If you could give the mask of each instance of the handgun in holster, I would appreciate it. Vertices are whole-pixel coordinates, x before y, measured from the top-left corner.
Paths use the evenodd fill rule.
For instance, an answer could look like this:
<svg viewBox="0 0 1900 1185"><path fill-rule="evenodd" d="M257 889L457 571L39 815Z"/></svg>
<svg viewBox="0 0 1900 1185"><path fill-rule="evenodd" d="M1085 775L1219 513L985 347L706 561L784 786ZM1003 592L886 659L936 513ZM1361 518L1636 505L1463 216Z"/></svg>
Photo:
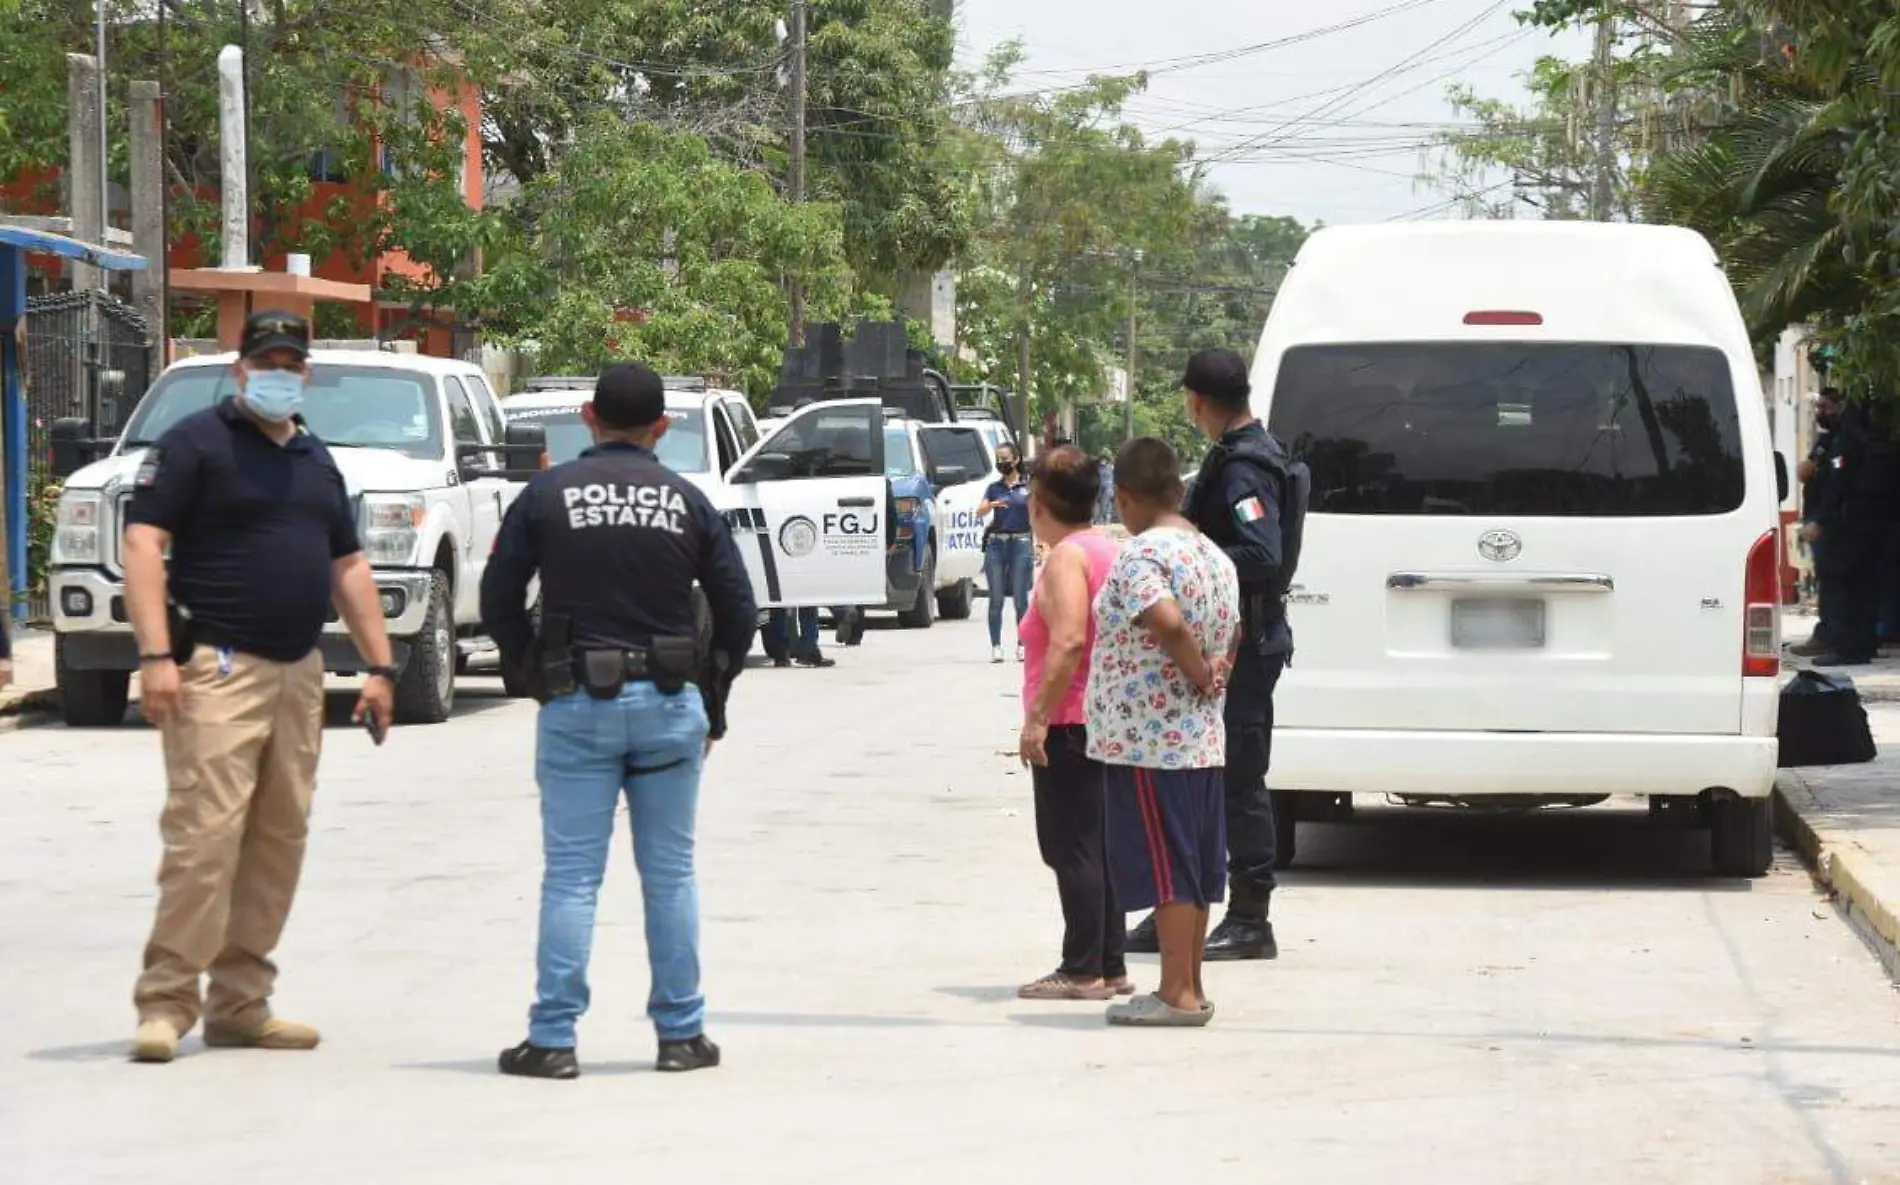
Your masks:
<svg viewBox="0 0 1900 1185"><path fill-rule="evenodd" d="M189 663L195 652L197 643L195 622L187 607L167 599L167 626L173 662L181 668Z"/></svg>
<svg viewBox="0 0 1900 1185"><path fill-rule="evenodd" d="M565 615L544 612L531 654L530 671L530 690L535 699L543 704L577 690L573 661L571 619Z"/></svg>

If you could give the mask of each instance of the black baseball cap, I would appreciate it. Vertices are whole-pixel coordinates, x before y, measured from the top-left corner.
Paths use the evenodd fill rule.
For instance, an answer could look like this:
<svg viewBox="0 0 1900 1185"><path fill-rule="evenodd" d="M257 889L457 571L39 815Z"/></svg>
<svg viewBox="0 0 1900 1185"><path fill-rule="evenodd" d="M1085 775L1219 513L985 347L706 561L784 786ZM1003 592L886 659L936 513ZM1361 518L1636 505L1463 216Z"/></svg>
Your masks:
<svg viewBox="0 0 1900 1185"><path fill-rule="evenodd" d="M241 359L248 359L276 350L290 350L302 357L308 357L310 345L310 324L305 318L289 312L278 310L254 312L246 320L240 337L239 352Z"/></svg>
<svg viewBox="0 0 1900 1185"><path fill-rule="evenodd" d="M1223 404L1244 405L1250 400L1251 386L1247 364L1236 352L1222 348L1210 348L1195 353L1188 361L1180 386L1194 393Z"/></svg>
<svg viewBox="0 0 1900 1185"><path fill-rule="evenodd" d="M602 372L597 382L592 404L596 421L609 429L631 430L646 427L665 416L665 385L660 375L638 361L612 364Z"/></svg>

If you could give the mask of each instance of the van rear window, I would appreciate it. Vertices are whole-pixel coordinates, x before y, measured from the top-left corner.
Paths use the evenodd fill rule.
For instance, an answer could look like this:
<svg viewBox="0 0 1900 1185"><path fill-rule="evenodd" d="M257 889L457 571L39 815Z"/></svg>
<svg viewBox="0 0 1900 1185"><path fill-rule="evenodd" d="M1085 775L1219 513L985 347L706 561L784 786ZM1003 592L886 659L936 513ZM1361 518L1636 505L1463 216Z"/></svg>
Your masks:
<svg viewBox="0 0 1900 1185"><path fill-rule="evenodd" d="M1726 357L1716 349L1682 346L1540 343L1434 342L1308 346L1286 352L1274 390L1269 426L1313 471L1312 510L1338 514L1632 517L1724 514L1740 507L1746 490L1738 411Z"/></svg>

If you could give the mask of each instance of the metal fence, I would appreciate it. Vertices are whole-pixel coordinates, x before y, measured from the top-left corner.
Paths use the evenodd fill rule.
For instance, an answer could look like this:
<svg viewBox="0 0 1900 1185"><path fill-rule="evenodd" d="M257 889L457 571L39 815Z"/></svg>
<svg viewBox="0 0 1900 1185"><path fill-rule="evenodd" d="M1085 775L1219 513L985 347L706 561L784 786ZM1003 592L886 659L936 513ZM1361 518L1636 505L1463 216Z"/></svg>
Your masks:
<svg viewBox="0 0 1900 1185"><path fill-rule="evenodd" d="M152 339L146 321L132 306L99 291L71 291L30 298L26 308L26 348L23 360L28 439L28 497L37 505L40 491L49 479L51 433L54 422L68 417L87 420L93 438L116 436L152 380ZM40 571L29 571L28 617L41 619L48 614ZM29 505L30 518L42 508ZM32 558L43 564L43 553Z"/></svg>

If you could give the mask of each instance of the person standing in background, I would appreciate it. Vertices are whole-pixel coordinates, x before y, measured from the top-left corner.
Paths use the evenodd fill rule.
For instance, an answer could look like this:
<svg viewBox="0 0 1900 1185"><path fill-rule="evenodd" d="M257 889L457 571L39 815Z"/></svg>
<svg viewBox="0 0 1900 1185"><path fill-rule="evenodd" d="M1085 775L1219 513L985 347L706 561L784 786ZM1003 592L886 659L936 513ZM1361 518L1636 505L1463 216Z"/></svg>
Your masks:
<svg viewBox="0 0 1900 1185"><path fill-rule="evenodd" d="M984 553L988 606L988 623L993 663L1003 663L1003 607L1006 600L1013 601L1018 632L1017 659L1024 659L1020 625L1025 617L1034 566L1034 553L1029 516L1029 487L1014 446L1005 442L996 449L999 480L990 484L976 513L993 515L985 535Z"/></svg>
<svg viewBox="0 0 1900 1185"><path fill-rule="evenodd" d="M1798 465L1797 474L1802 483L1802 539L1808 546L1817 585L1817 605L1816 624L1807 640L1790 648L1794 655L1812 658L1828 654L1832 633L1833 594L1822 574L1826 566L1826 545L1821 536L1817 518L1826 498L1826 486L1832 475L1832 459L1838 440L1837 428L1841 407L1840 392L1834 387L1824 387L1815 398L1815 422L1817 437L1808 456Z"/></svg>
<svg viewBox="0 0 1900 1185"><path fill-rule="evenodd" d="M1887 462L1891 451L1876 439L1864 404L1849 401L1843 406L1833 435L1838 441L1829 460L1819 507L1805 533L1810 541L1822 541L1822 592L1829 602L1829 652L1813 658L1816 667L1854 666L1870 664L1877 655L1880 579L1879 564L1886 531L1894 514L1894 474Z"/></svg>
<svg viewBox="0 0 1900 1185"><path fill-rule="evenodd" d="M1039 1000L1104 1000L1134 992L1125 964L1125 917L1108 881L1104 843L1102 766L1088 756L1083 706L1095 637L1093 604L1118 556L1118 542L1090 528L1100 478L1093 461L1079 448L1063 445L1038 459L1030 483L1030 520L1036 539L1050 550L1021 626L1025 647L1023 709L1019 754L1032 776L1038 842L1044 862L1054 872L1065 925L1059 969L1018 989L1019 998Z"/></svg>
<svg viewBox="0 0 1900 1185"><path fill-rule="evenodd" d="M777 668L788 668L794 665L811 668L828 668L836 665L835 661L823 655L819 646L819 613L816 607L807 606L793 610L775 609L770 611L763 641L764 647ZM796 635L791 627L796 620Z"/></svg>
<svg viewBox="0 0 1900 1185"><path fill-rule="evenodd" d="M325 661L317 646L333 602L348 627L369 675L353 715L376 733L390 725L396 674L378 589L361 547L345 481L328 450L299 418L309 371L309 323L289 313L263 312L244 323L234 375L236 395L176 422L146 453L136 474L123 540L126 608L139 645L141 711L161 732L169 794L159 824L164 841L156 915L134 995L139 1021L132 1053L138 1062L169 1062L203 1011L206 1045L306 1051L319 1044L317 1030L273 1016L269 1004L278 971L271 957L284 929L300 876L323 733Z"/></svg>

